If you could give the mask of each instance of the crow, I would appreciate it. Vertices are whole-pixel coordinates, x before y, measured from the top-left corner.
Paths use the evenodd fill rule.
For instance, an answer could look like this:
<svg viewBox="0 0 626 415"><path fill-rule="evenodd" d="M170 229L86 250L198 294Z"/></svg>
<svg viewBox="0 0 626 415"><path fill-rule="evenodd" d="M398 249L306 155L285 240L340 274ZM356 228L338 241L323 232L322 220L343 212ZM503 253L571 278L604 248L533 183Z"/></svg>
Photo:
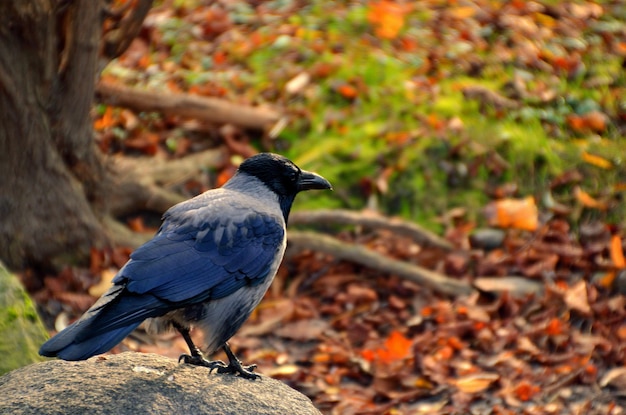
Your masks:
<svg viewBox="0 0 626 415"><path fill-rule="evenodd" d="M286 245L286 229L289 213L298 192L313 189L332 189L331 184L319 174L302 170L286 157L270 153L260 153L245 160L231 178L220 188L211 190L174 206L164 214L162 225L154 237L131 254L130 258L113 279L113 286L78 320L61 331L41 346L39 353L44 356L72 360L82 360L107 351L120 342L142 322L148 318L147 329L153 333L175 328L181 333L191 353L182 355L178 361L207 367L220 373L233 373L252 380L259 376L253 372L257 365L243 366L231 350L227 342L238 330L261 300L271 283L282 260ZM210 354L222 347L229 360L229 364L205 359L202 351ZM196 346L189 335L191 327L197 327L205 337L202 349Z"/></svg>

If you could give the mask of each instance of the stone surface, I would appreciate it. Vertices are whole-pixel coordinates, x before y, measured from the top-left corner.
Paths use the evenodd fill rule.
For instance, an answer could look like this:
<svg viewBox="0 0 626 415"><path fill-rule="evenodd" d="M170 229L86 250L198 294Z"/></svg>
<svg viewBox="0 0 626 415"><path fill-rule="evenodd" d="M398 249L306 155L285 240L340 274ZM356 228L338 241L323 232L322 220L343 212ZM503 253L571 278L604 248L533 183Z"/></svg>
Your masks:
<svg viewBox="0 0 626 415"><path fill-rule="evenodd" d="M207 368L190 366L159 355L128 352L120 354L95 357L85 361L71 362L52 360L23 367L0 377L0 414L6 414L180 414L305 414L316 415L320 414L308 398L281 382L264 376L256 380L249 380L233 375L210 373Z"/></svg>

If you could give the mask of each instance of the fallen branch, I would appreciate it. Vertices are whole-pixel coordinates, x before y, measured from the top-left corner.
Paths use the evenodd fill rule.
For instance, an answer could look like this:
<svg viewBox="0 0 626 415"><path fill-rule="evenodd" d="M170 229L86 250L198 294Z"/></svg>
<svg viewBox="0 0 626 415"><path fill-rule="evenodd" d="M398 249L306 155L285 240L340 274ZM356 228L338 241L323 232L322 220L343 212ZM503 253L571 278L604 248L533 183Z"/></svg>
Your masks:
<svg viewBox="0 0 626 415"><path fill-rule="evenodd" d="M408 280L412 281L443 294L455 296L468 295L474 291L470 284L463 281L452 279L436 272L408 263L386 257L362 246L344 243L330 236L309 232L289 231L288 238L290 249L305 250L311 250L331 255L338 259L350 261L366 266L379 271L397 275Z"/></svg>
<svg viewBox="0 0 626 415"><path fill-rule="evenodd" d="M187 156L181 159L171 160L160 160L154 157L146 158L140 158L116 157L111 160L113 183L109 200L109 209L112 215L121 216L139 210L150 210L155 212L162 213L178 202L185 200L182 195L165 189L163 185L181 182L195 175L201 168L222 166L225 161L226 153L224 148L220 147Z"/></svg>
<svg viewBox="0 0 626 415"><path fill-rule="evenodd" d="M140 90L106 82L100 82L96 87L97 96L100 101L109 105L125 107L140 111L152 111L166 114L198 119L204 121L217 124L232 124L246 128L263 130L278 122L282 116L278 111L268 108L254 107L236 104L222 99L185 94L175 94Z"/></svg>
<svg viewBox="0 0 626 415"><path fill-rule="evenodd" d="M414 223L395 218L387 218L379 215L345 210L317 210L313 211L305 211L293 212L290 216L290 225L298 224L300 225L317 224L352 225L361 226L372 229L383 229L391 231L392 233L410 238L422 246L431 247L435 247L449 251L454 247L446 240Z"/></svg>

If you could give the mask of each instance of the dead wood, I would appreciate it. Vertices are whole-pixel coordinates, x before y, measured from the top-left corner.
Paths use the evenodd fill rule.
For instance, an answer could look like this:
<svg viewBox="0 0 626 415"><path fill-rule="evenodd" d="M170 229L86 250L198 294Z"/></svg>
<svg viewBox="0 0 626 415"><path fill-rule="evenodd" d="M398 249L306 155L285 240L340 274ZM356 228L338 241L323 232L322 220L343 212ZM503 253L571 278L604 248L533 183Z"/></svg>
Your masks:
<svg viewBox="0 0 626 415"><path fill-rule="evenodd" d="M194 118L216 124L231 124L246 128L261 130L269 128L281 119L281 113L274 109L263 107L253 107L234 103L222 99L184 94L175 94L149 91L145 91L105 82L100 82L96 88L97 97L100 101L109 105L125 107L140 111L151 111L160 112L169 115L176 115L189 118Z"/></svg>
<svg viewBox="0 0 626 415"><path fill-rule="evenodd" d="M165 188L194 176L201 168L216 168L223 165L226 159L226 150L222 147L189 155L181 159L171 160L164 160L153 157L140 158L116 157L111 159L112 176L113 184L111 191L109 210L113 216L121 216L139 210L149 210L161 213L165 211L175 204L183 201L184 197Z"/></svg>
<svg viewBox="0 0 626 415"><path fill-rule="evenodd" d="M342 242L330 236L309 232L291 231L287 234L290 250L311 250L334 256L338 259L354 262L379 271L395 275L417 283L440 293L453 296L470 295L474 291L468 282L453 279L433 271L408 263L386 257L359 245L355 245Z"/></svg>
<svg viewBox="0 0 626 415"><path fill-rule="evenodd" d="M316 210L314 211L305 211L293 212L290 216L290 224L311 225L327 224L340 225L350 225L361 226L371 229L384 229L398 235L410 238L422 246L439 248L448 251L453 248L452 244L439 236L425 229L414 223L397 218L388 218L374 213L358 212L346 210Z"/></svg>

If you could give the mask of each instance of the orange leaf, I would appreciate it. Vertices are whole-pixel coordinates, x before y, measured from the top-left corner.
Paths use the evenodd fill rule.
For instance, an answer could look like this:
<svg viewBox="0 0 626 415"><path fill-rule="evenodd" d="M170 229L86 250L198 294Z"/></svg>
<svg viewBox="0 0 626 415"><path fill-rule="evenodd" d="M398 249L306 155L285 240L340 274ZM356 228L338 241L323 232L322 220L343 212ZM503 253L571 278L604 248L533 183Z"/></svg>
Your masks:
<svg viewBox="0 0 626 415"><path fill-rule="evenodd" d="M575 131L579 132L585 129L586 127L586 121L583 117L576 115L569 115L566 119L568 125Z"/></svg>
<svg viewBox="0 0 626 415"><path fill-rule="evenodd" d="M607 117L602 112L596 111L592 111L584 115L586 124L590 129L596 132L602 132L606 130Z"/></svg>
<svg viewBox="0 0 626 415"><path fill-rule="evenodd" d="M594 377L596 376L598 372L598 368L592 363L588 363L585 367L585 369L584 369L587 374L590 375Z"/></svg>
<svg viewBox="0 0 626 415"><path fill-rule="evenodd" d="M216 187L220 187L228 181L232 176L235 172L235 168L231 166L228 167L223 169L218 175L216 179Z"/></svg>
<svg viewBox="0 0 626 415"><path fill-rule="evenodd" d="M602 287L609 289L612 287L616 277L616 272L614 271L608 271L602 276L596 279L595 280L596 283Z"/></svg>
<svg viewBox="0 0 626 415"><path fill-rule="evenodd" d="M622 269L626 267L626 262L623 251L621 238L617 235L613 235L611 239L610 250L610 255L612 260L615 267Z"/></svg>
<svg viewBox="0 0 626 415"><path fill-rule="evenodd" d="M454 351L451 347L446 345L440 349L435 353L435 358L439 361L446 361L450 360L453 356L454 355Z"/></svg>
<svg viewBox="0 0 626 415"><path fill-rule="evenodd" d="M226 62L227 58L226 52L219 50L215 52L212 57L214 64L219 65L223 64Z"/></svg>
<svg viewBox="0 0 626 415"><path fill-rule="evenodd" d="M113 115L113 107L107 107L104 113L101 118L100 118L94 122L94 129L99 130L103 130L110 127L114 126L116 122Z"/></svg>
<svg viewBox="0 0 626 415"><path fill-rule="evenodd" d="M532 231L536 230L538 226L538 211L535 202L534 197L530 196L523 199L510 199L512 198L503 199L493 202L485 208L485 213L490 224L504 228L514 228Z"/></svg>
<svg viewBox="0 0 626 415"><path fill-rule="evenodd" d="M451 7L448 11L453 18L461 20L467 19L473 17L476 13L476 8L471 6L459 6L455 7Z"/></svg>
<svg viewBox="0 0 626 415"><path fill-rule="evenodd" d="M429 126L437 130L442 130L445 126L444 120L440 119L435 113L432 113L427 116L426 121Z"/></svg>
<svg viewBox="0 0 626 415"><path fill-rule="evenodd" d="M397 331L393 331L387 339L386 339L382 348L372 350L366 349L361 351L361 356L366 360L371 362L375 360L385 364L388 364L392 362L405 359L411 355L412 340L408 339L401 333Z"/></svg>
<svg viewBox="0 0 626 415"><path fill-rule="evenodd" d="M589 208L593 208L601 210L607 210L607 204L594 198L584 191L579 187L574 188L574 195L579 202L585 207Z"/></svg>
<svg viewBox="0 0 626 415"><path fill-rule="evenodd" d="M147 54L145 55L144 55L138 60L137 65L140 68L145 69L149 67L152 62L151 57Z"/></svg>
<svg viewBox="0 0 626 415"><path fill-rule="evenodd" d="M398 4L388 0L382 0L370 4L369 10L367 16L369 22L374 25L375 33L378 37L385 39L395 39L404 25L404 16L411 9L407 6Z"/></svg>
<svg viewBox="0 0 626 415"><path fill-rule="evenodd" d="M390 360L388 362L395 360L400 360L410 356L411 351L412 341L406 338L403 334L398 331L393 331L387 339L384 344L385 348L388 352L387 356Z"/></svg>
<svg viewBox="0 0 626 415"><path fill-rule="evenodd" d="M610 161L602 157L588 153L586 151L582 153L582 158L586 163L605 169L610 169L614 166L613 165Z"/></svg>
<svg viewBox="0 0 626 415"><path fill-rule="evenodd" d="M144 224L143 220L141 216L138 216L127 220L127 224L132 231L136 232L146 232L146 228Z"/></svg>
<svg viewBox="0 0 626 415"><path fill-rule="evenodd" d="M337 92L345 98L349 99L353 99L357 97L358 95L358 90L354 87L352 85L346 84L342 84L337 88Z"/></svg>
<svg viewBox="0 0 626 415"><path fill-rule="evenodd" d="M564 331L563 325L561 321L556 318L552 318L554 319L551 319L546 328L546 333L549 335L559 335L563 333Z"/></svg>
<svg viewBox="0 0 626 415"><path fill-rule="evenodd" d="M522 401L529 401L535 395L539 392L539 387L530 384L526 381L522 381L515 389L515 396Z"/></svg>

